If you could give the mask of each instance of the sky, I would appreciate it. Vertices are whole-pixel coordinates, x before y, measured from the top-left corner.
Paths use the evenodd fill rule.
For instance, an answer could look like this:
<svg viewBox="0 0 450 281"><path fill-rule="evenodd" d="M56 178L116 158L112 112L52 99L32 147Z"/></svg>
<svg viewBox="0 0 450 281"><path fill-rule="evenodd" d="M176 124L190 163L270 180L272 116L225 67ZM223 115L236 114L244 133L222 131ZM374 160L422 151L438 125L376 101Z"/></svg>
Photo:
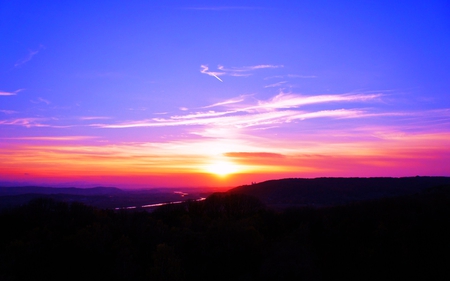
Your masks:
<svg viewBox="0 0 450 281"><path fill-rule="evenodd" d="M0 1L0 183L85 186L105 185L126 188L151 187L229 187L280 178L357 177L450 176L450 3L446 1L108 1L7 1Z"/></svg>

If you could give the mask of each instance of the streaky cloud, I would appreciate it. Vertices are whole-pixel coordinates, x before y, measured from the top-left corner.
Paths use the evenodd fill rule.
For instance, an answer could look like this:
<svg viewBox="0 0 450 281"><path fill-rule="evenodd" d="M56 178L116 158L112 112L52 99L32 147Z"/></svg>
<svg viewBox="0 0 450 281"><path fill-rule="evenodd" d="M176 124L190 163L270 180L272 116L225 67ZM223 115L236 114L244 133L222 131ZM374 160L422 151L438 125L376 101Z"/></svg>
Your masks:
<svg viewBox="0 0 450 281"><path fill-rule="evenodd" d="M59 128L68 128L76 126L74 125L57 125L47 124L43 123L43 121L56 120L58 119L51 118L53 119L45 118L15 118L17 119L1 120L0 121L0 125L23 126L22 127L30 128L37 127Z"/></svg>
<svg viewBox="0 0 450 281"><path fill-rule="evenodd" d="M326 117L343 118L356 118L364 116L364 111L358 110L339 109L335 110L326 110L308 113L299 114L293 117L293 119L300 119L302 120L314 118L322 118Z"/></svg>
<svg viewBox="0 0 450 281"><path fill-rule="evenodd" d="M268 65L267 64L263 65L248 66L240 67L236 67L226 68L220 64L217 68L220 70L230 72L246 72L255 70L260 69L280 68L285 67L282 65Z"/></svg>
<svg viewBox="0 0 450 281"><path fill-rule="evenodd" d="M273 110L287 108L293 108L305 105L322 103L339 102L345 102L366 101L381 97L381 94L354 94L332 95L325 95L305 96L293 94L280 93L268 101L260 101L257 105L249 107L245 110L258 110L262 109L267 110Z"/></svg>
<svg viewBox="0 0 450 281"><path fill-rule="evenodd" d="M18 90L17 90L13 92L0 91L0 96L11 96L18 95L16 94L23 90L24 89L20 89Z"/></svg>
<svg viewBox="0 0 450 281"><path fill-rule="evenodd" d="M227 157L238 158L283 158L286 156L284 155L279 153L263 152L228 152L223 155Z"/></svg>
<svg viewBox="0 0 450 281"><path fill-rule="evenodd" d="M104 120L111 119L111 117L101 116L83 116L78 118L81 120Z"/></svg>
<svg viewBox="0 0 450 281"><path fill-rule="evenodd" d="M37 101L30 100L32 101L30 102L37 103L44 103L48 105L52 103L48 100L41 97L38 97Z"/></svg>
<svg viewBox="0 0 450 281"><path fill-rule="evenodd" d="M89 126L104 128L122 128L145 127L184 126L232 126L238 128L273 125L288 123L294 120L302 120L314 118L355 118L362 117L367 113L363 110L347 109L319 110L307 112L297 110L302 106L311 104L328 103L366 101L375 99L381 96L380 94L351 94L337 95L305 96L281 93L266 101L259 101L255 104L243 104L245 97L240 97L215 104L215 106L226 106L228 110L217 111L195 112L182 115L175 115L168 118L156 118L130 122L126 122L115 124L93 124Z"/></svg>
<svg viewBox="0 0 450 281"><path fill-rule="evenodd" d="M222 82L224 81L217 76L218 75L212 74L210 75L216 78L221 82Z"/></svg>
<svg viewBox="0 0 450 281"><path fill-rule="evenodd" d="M46 120L42 118L16 118L18 119L6 120L0 120L0 125L10 125L21 126L29 128L34 127L48 127L49 125L42 124L40 121Z"/></svg>
<svg viewBox="0 0 450 281"><path fill-rule="evenodd" d="M265 88L280 87L285 85L288 82L286 81L281 81L273 84L270 84L263 87Z"/></svg>
<svg viewBox="0 0 450 281"><path fill-rule="evenodd" d="M12 110L11 110L0 110L1 113L8 114L14 114L19 112Z"/></svg>
<svg viewBox="0 0 450 281"><path fill-rule="evenodd" d="M234 113L237 111L227 111L221 112L209 111L207 112L197 112L192 114L182 115L176 115L171 117L171 119L176 119L174 120L181 119L193 119L197 118L214 117L221 116Z"/></svg>
<svg viewBox="0 0 450 281"><path fill-rule="evenodd" d="M226 68L222 65L218 65L217 68L220 71L209 71L209 67L206 65L202 65L200 66L201 68L200 72L214 77L218 79L219 81L223 82L220 78L219 76L224 76L245 77L251 76L253 71L261 69L269 69L285 67L282 65L276 65L262 64L260 65L248 66L240 67L236 67Z"/></svg>
<svg viewBox="0 0 450 281"><path fill-rule="evenodd" d="M0 96L12 96L17 94L14 92L6 92L0 91Z"/></svg>
<svg viewBox="0 0 450 281"><path fill-rule="evenodd" d="M32 60L32 58L42 50L46 48L42 45L38 45L40 46L37 49L33 50L29 50L28 55L23 58L17 61L14 65L15 68L17 68L23 65L31 60Z"/></svg>
<svg viewBox="0 0 450 281"><path fill-rule="evenodd" d="M125 128L148 127L182 126L193 126L204 125L227 126L246 127L260 125L275 122L269 120L279 120L280 118L292 115L292 112L283 111L278 112L269 112L258 114L225 116L221 117L199 118L193 118L183 119L178 117L178 119L172 117L168 119L157 118L149 120L145 120L134 122L128 122L116 124L92 124L93 127L108 128Z"/></svg>
<svg viewBox="0 0 450 281"><path fill-rule="evenodd" d="M222 102L214 103L214 104L202 107L200 108L210 108L215 107L224 106L241 102L245 100L245 98L249 95L243 95L236 98L229 99Z"/></svg>
<svg viewBox="0 0 450 281"><path fill-rule="evenodd" d="M226 73L220 72L213 72L209 71L209 67L206 65L201 65L201 70L199 71L203 74L206 74L210 76L214 77L220 81L223 82L223 80L219 78L220 75L224 75Z"/></svg>
<svg viewBox="0 0 450 281"><path fill-rule="evenodd" d="M149 120L145 120L134 122L128 122L116 124L92 124L93 127L108 128L126 128L149 127L182 126L232 126L238 128L245 128L266 125L271 125L287 123L297 119L302 120L313 118L334 117L340 117L340 118L348 116L356 117L360 111L348 110L341 110L343 109L335 111L331 110L314 113L304 113L294 110L272 111L262 113L242 114L237 114L230 116L220 116L226 113L215 113L210 116L206 114L193 115L182 118L176 116L168 119L157 118Z"/></svg>

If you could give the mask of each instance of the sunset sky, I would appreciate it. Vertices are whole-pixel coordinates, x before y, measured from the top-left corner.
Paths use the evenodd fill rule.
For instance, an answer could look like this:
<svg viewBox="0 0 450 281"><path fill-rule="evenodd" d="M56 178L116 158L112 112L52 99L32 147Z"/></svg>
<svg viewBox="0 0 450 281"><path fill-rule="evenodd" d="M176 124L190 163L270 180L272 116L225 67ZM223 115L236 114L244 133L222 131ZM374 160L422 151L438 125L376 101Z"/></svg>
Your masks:
<svg viewBox="0 0 450 281"><path fill-rule="evenodd" d="M290 177L450 176L450 1L90 1L15 1L0 2L0 183L85 186L107 185L125 188L206 186L229 187L272 179Z"/></svg>

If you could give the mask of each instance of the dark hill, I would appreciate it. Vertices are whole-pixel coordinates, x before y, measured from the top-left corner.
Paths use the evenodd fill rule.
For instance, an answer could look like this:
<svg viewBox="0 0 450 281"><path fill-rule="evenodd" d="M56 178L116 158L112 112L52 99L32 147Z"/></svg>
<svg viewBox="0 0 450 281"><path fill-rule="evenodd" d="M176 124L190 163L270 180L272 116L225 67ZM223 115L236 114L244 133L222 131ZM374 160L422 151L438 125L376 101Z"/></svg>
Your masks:
<svg viewBox="0 0 450 281"><path fill-rule="evenodd" d="M123 190L113 187L105 187L83 188L77 188L73 187L65 188L57 188L37 186L18 186L16 187L0 187L0 196L10 195L33 194L60 194L92 196L93 195L107 195L123 193Z"/></svg>
<svg viewBox="0 0 450 281"><path fill-rule="evenodd" d="M268 206L282 209L290 207L298 207L305 206L322 207L346 204L352 202L407 195L418 193L430 188L443 185L450 184L450 177L420 177L386 178L378 177L376 178L319 178L311 179L293 178L267 181L255 184L242 186L232 189L228 192L245 194L255 196Z"/></svg>
<svg viewBox="0 0 450 281"><path fill-rule="evenodd" d="M64 202L79 202L91 206L108 209L135 207L140 208L147 205L185 200L196 200L212 193L207 190L202 189L186 188L182 190L185 192L176 192L172 189L159 188L155 189L127 190L122 190L117 188L111 187L77 188L73 187L67 188L59 188L36 186L15 186L13 187L0 187L0 210L23 205L34 199L41 198L46 198Z"/></svg>

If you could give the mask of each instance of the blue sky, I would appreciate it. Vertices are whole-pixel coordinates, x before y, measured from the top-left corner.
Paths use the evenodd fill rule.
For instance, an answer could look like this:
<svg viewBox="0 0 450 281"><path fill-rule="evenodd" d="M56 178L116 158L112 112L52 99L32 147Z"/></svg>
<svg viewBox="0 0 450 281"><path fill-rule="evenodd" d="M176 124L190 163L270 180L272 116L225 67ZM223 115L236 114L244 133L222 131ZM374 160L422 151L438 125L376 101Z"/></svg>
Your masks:
<svg viewBox="0 0 450 281"><path fill-rule="evenodd" d="M81 157L86 155L85 150L98 150L99 156L120 159L125 154L130 157L157 155L185 163L183 167L167 167L166 173L201 173L214 157L235 166L234 170L246 174L281 170L287 176L350 175L353 170L325 168L319 173L320 165L298 167L291 159L311 153L351 162L338 146L356 147L355 154L371 157L381 154L380 148L411 147L414 161L421 161L425 153L445 155L432 160L444 163L448 154L444 144L450 130L450 4L446 1L134 1L72 1L3 1L0 6L0 148L5 168L29 161L21 151L61 151L62 147ZM22 180L19 175L35 173L45 183L46 169L18 168L1 175L6 180ZM407 175L409 169L403 168L397 173L387 173L375 164L368 164L367 169L354 175ZM252 157L242 155L283 155L263 167L248 164ZM149 176L160 163L117 161L117 165L146 166ZM428 174L450 174L448 166L435 170L426 170ZM201 152L206 143L217 144L217 152ZM62 154L51 162L54 166L65 167L59 161L68 157ZM68 167L59 172L75 177L73 169ZM143 148L134 154L127 150L133 146ZM408 173L413 174L424 167L417 166ZM245 159L228 157L240 153ZM368 147L373 150L363 153L360 149ZM82 168L75 176L83 178ZM410 144L414 139L422 144ZM43 162L36 158L35 166ZM112 148L120 148L120 155Z"/></svg>

